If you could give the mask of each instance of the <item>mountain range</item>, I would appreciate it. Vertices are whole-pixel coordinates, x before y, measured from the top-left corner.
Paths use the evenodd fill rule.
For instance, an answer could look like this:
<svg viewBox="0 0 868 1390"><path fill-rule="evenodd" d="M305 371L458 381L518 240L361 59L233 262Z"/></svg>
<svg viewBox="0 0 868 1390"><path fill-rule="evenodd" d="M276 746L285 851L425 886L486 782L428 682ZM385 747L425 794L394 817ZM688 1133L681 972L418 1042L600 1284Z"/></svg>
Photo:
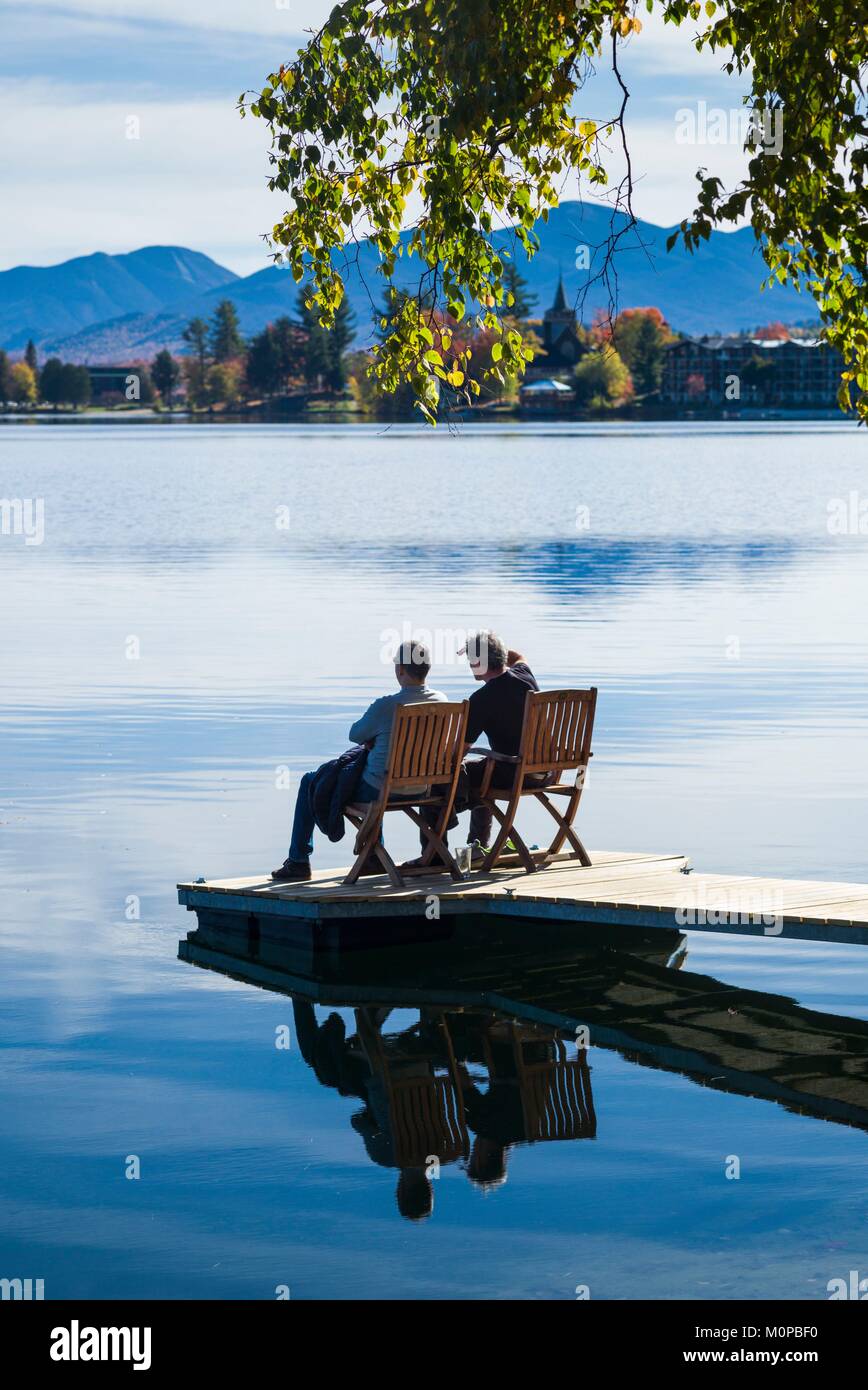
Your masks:
<svg viewBox="0 0 868 1390"><path fill-rule="evenodd" d="M295 316L298 288L287 270L272 265L242 277L199 252L180 247L153 246L117 256L97 253L47 267L17 267L0 273L0 346L16 354L33 338L42 359L51 354L72 362L122 362L149 358L161 348L184 352L183 329L193 316L209 317L224 297L234 301L245 336L253 334L281 315ZM806 322L817 318L813 301L789 287L760 288L767 271L750 228L714 234L691 256L678 244L668 254L664 245L671 230L641 221L631 228L623 217L599 205L566 201L537 226L540 249L529 263L510 228L496 234L495 241L513 252L538 316L552 303L559 276L586 323L598 308L608 308L615 289L619 308L656 305L675 329L692 334L739 331L773 320ZM349 302L356 316L356 345L365 346L371 340L374 312L383 302L383 282L376 272L380 255L369 241L335 251L333 260L344 275ZM616 286L596 277L603 264L603 248L613 233L620 235L615 256ZM400 257L393 281L402 288L418 288L419 261Z"/></svg>

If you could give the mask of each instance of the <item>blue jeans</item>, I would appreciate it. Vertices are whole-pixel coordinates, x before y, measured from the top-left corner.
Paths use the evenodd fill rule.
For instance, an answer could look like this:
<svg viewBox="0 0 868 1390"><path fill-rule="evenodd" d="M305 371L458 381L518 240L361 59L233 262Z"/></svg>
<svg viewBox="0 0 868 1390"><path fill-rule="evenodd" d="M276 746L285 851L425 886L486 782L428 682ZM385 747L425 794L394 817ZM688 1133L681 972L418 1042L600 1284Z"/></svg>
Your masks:
<svg viewBox="0 0 868 1390"><path fill-rule="evenodd" d="M315 821L311 810L308 789L313 773L307 773L302 777L296 802L288 859L294 862L308 862L313 852L313 834L315 827ZM377 800L380 794L379 790L361 778L352 801L359 803L367 803ZM382 833L380 839L382 843Z"/></svg>

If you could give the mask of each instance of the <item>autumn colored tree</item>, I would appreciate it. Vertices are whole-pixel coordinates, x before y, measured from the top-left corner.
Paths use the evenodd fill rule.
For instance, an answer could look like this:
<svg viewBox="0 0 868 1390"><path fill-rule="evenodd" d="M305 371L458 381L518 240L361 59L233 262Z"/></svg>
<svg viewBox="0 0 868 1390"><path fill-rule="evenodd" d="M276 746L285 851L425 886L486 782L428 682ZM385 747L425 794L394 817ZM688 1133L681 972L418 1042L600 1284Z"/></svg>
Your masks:
<svg viewBox="0 0 868 1390"><path fill-rule="evenodd" d="M204 393L204 403L210 406L223 405L231 410L239 404L241 397L241 373L237 364L216 362L209 367L206 374Z"/></svg>
<svg viewBox="0 0 868 1390"><path fill-rule="evenodd" d="M187 406L194 409L207 404L207 365L203 366L198 355L183 358L182 368Z"/></svg>
<svg viewBox="0 0 868 1390"><path fill-rule="evenodd" d="M658 390L661 384L667 346L676 339L661 311L656 307L624 309L613 321L601 312L594 320L594 334L599 342L611 344L629 369L636 394L642 397Z"/></svg>
<svg viewBox="0 0 868 1390"><path fill-rule="evenodd" d="M9 372L9 387L10 397L16 404L29 406L36 403L38 391L36 374L26 361L19 361L12 365Z"/></svg>
<svg viewBox="0 0 868 1390"><path fill-rule="evenodd" d="M687 376L685 383L685 388L688 398L692 400L698 400L706 395L707 389L707 383L704 375L700 373L692 373Z"/></svg>
<svg viewBox="0 0 868 1390"><path fill-rule="evenodd" d="M757 339L765 341L789 341L791 337L790 329L778 320L769 324L759 328L753 332L751 336Z"/></svg>
<svg viewBox="0 0 868 1390"><path fill-rule="evenodd" d="M577 402L587 408L598 409L624 404L632 397L633 389L629 370L615 349L610 346L603 346L586 354L577 365L574 376Z"/></svg>

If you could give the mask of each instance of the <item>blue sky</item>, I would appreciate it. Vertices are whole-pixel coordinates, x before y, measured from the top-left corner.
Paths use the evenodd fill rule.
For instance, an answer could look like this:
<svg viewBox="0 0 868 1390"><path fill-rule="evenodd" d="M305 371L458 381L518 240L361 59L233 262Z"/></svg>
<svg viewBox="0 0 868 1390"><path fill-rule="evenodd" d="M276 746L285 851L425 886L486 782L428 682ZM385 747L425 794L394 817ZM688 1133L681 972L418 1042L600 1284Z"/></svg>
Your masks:
<svg viewBox="0 0 868 1390"><path fill-rule="evenodd" d="M260 122L239 120L234 104L241 90L260 86L267 72L293 56L306 31L321 22L332 6L318 0L37 0L0 0L0 139L4 154L4 232L0 249L0 270L22 263L44 265L96 250L117 253L152 244L181 244L200 250L242 274L269 263L261 236L280 215L284 203L266 191L266 129ZM704 101L711 108L738 109L745 83L721 74L722 57L696 54L691 42L692 25L676 31L639 9L645 28L625 46L620 65L631 94L627 123L637 182L634 204L639 215L664 226L675 222L692 210L696 168L705 163L727 181L735 180L745 158L736 140L709 148L676 141L676 112ZM582 113L600 117L616 109L612 79L601 73L586 90ZM579 187L573 181L563 196L576 196Z"/></svg>

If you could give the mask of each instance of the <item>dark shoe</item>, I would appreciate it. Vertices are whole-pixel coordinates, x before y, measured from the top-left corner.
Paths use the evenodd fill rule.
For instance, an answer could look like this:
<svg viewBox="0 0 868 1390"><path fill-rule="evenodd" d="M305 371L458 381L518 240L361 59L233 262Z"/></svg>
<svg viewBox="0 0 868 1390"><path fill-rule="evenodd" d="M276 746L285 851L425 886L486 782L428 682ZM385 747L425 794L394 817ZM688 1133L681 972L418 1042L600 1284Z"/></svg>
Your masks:
<svg viewBox="0 0 868 1390"><path fill-rule="evenodd" d="M282 866L271 873L272 881L284 882L303 881L311 880L312 875L309 861L294 861L287 859Z"/></svg>
<svg viewBox="0 0 868 1390"><path fill-rule="evenodd" d="M450 868L442 859L439 854L435 854L431 862L424 866L430 874L437 873ZM419 870L423 867L422 856L405 862L399 865L399 872Z"/></svg>

